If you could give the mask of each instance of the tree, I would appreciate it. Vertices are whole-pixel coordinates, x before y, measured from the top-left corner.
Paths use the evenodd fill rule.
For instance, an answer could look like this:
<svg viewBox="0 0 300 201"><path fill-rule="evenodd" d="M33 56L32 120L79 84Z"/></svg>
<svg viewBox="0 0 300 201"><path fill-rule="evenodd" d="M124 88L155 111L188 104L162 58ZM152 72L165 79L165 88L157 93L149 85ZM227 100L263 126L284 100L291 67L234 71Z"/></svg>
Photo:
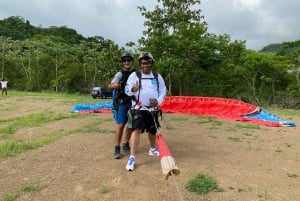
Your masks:
<svg viewBox="0 0 300 201"><path fill-rule="evenodd" d="M200 0L157 0L160 5L157 5L153 11L147 11L145 7L139 7L140 11L146 19L144 25L148 28L143 32L144 36L139 41L141 48L152 52L158 62L160 72L167 77L169 88L169 93L174 95L202 95L213 94L211 89L207 89L213 86L218 90L222 92L224 88L216 87L219 81L217 76L222 68L226 67L228 62L234 62L230 60L225 55L231 55L235 57L239 56L241 51L245 49L244 42L239 41L231 42L229 35L222 35L218 36L207 32L207 24L204 20L204 16L201 15L200 4ZM207 82L207 88L203 88L203 83Z"/></svg>
<svg viewBox="0 0 300 201"><path fill-rule="evenodd" d="M146 20L144 24L147 28L143 33L144 37L139 40L141 47L151 52L158 61L165 69L159 69L168 77L169 93L172 94L173 87L172 86L173 82L176 82L177 93L181 94L185 87L183 85L187 82L183 82L189 69L193 67L194 58L193 55L200 49L199 45L202 41L201 38L205 35L207 28L206 23L201 21L203 17L200 9L193 9L196 5L200 4L200 0L180 0L176 1L166 0L158 0L158 3L163 3L161 8L158 4L153 11L149 11L143 6L138 8ZM187 43L190 47L186 47Z"/></svg>
<svg viewBox="0 0 300 201"><path fill-rule="evenodd" d="M11 38L3 37L5 36L0 36L0 59L1 71L1 75L2 79L4 76L5 66L6 56L11 49L12 48L11 46L12 42Z"/></svg>
<svg viewBox="0 0 300 201"><path fill-rule="evenodd" d="M249 102L260 105L264 104L268 105L270 102L274 104L276 103L276 94L281 91L286 90L287 86L284 81L284 78L287 73L288 65L288 61L285 57L277 55L273 53L266 53L251 51L250 50L244 52L241 59L240 65L236 67L235 72L235 76L241 76L248 87L247 94L244 95L248 97ZM242 81L239 85L243 85Z"/></svg>

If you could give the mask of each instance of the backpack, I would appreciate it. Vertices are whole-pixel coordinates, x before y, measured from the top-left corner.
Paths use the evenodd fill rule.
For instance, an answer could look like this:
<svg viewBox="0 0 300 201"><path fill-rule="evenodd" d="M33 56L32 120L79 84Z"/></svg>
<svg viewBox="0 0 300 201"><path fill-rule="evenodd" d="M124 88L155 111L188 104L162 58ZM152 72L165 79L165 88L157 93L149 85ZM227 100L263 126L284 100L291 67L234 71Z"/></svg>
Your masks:
<svg viewBox="0 0 300 201"><path fill-rule="evenodd" d="M125 92L125 88L127 80L130 74L135 71L134 69L130 71L121 70L120 72L122 73L122 77L120 81L120 87L119 89L115 89L113 95L113 106L116 107L121 103L127 103L131 102L131 97L127 96Z"/></svg>

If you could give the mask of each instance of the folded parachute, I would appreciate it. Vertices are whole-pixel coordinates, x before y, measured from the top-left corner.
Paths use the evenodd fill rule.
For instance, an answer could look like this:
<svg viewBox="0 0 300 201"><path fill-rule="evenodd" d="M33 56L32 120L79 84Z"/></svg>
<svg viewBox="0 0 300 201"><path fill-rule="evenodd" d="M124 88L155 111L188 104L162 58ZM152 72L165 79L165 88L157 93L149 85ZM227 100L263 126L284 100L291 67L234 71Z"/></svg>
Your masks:
<svg viewBox="0 0 300 201"><path fill-rule="evenodd" d="M293 122L287 121L271 113L256 106L240 101L232 99L221 98L213 97L179 96L168 96L159 108L164 112L169 113L186 114L208 116L225 119L246 122L275 127L284 126L288 126L293 127L297 125ZM74 106L71 112L87 113L96 112L109 112L112 107L112 102L99 102L101 103L79 104Z"/></svg>
<svg viewBox="0 0 300 201"><path fill-rule="evenodd" d="M74 105L72 109L71 110L72 113L104 113L111 112L112 107L112 103L111 101L107 102L109 101L105 102L89 103L81 103Z"/></svg>
<svg viewBox="0 0 300 201"><path fill-rule="evenodd" d="M269 112L258 107L244 102L232 99L221 98L213 97L204 97L182 96L170 96L172 97L167 97L163 103L160 107L164 112L168 112L186 114L209 116L231 120L239 121L248 122L269 126L279 127L280 126L289 126L293 127L296 126L294 122L290 122L283 119L274 115Z"/></svg>

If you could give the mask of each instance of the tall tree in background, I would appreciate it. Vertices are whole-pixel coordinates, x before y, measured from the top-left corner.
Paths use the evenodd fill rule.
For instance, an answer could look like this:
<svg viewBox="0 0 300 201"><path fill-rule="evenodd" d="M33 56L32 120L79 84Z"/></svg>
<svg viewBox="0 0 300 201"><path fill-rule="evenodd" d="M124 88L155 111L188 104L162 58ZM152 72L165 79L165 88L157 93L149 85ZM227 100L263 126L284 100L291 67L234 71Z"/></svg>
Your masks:
<svg viewBox="0 0 300 201"><path fill-rule="evenodd" d="M186 74L192 67L195 60L193 55L201 49L201 43L199 39L204 36L207 30L206 23L201 21L204 18L201 15L201 10L196 8L200 6L200 0L158 0L158 4L153 11L149 11L143 6L138 8L141 13L146 19L144 24L147 28L143 33L144 37L139 40L141 46L152 53L157 61L159 67L161 65L160 72L168 78L169 93L172 94L175 87L177 92L180 96L186 86L184 86ZM176 83L174 87L172 83ZM199 70L193 68L193 70Z"/></svg>
<svg viewBox="0 0 300 201"><path fill-rule="evenodd" d="M146 19L144 25L148 28L143 32L144 36L139 41L141 48L153 53L157 61L159 71L167 78L169 89L169 93L175 95L212 95L217 89L220 96L224 95L225 88L219 88L220 80L217 76L222 68L227 68L229 63L235 61L227 58L228 55L234 57L238 56L244 48L244 42L236 41L231 43L229 35L222 35L218 36L207 32L207 24L204 20L204 16L201 15L200 0L158 0L158 4L153 11L149 11L144 7L139 7L141 13ZM211 86L214 86L213 91Z"/></svg>
<svg viewBox="0 0 300 201"><path fill-rule="evenodd" d="M11 46L12 42L11 38L7 38L7 37L0 36L0 57L1 73L1 78L5 77L4 76L5 66L6 57L11 49Z"/></svg>

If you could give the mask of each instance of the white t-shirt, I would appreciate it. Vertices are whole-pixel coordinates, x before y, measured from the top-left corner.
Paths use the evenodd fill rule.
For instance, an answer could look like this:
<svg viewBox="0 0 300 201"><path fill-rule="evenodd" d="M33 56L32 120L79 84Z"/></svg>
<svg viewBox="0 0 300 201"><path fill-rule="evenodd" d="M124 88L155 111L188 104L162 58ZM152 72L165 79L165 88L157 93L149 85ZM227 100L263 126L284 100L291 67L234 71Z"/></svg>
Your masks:
<svg viewBox="0 0 300 201"><path fill-rule="evenodd" d="M135 96L136 100L139 99L140 104L143 106L150 106L150 98L158 99L157 100L159 105L163 102L167 92L164 80L160 74L158 74L159 89L157 91L157 81L154 76L152 72L149 74L145 74L141 73L141 85L142 87L136 92L132 92L131 90L138 81L139 84L139 79L136 73L132 73L129 77L127 81L125 89L125 93L129 96ZM137 103L133 100L132 104L137 110L139 106L135 104ZM144 78L151 78L149 79L142 79Z"/></svg>
<svg viewBox="0 0 300 201"><path fill-rule="evenodd" d="M1 88L7 88L7 82L9 81L1 81Z"/></svg>

